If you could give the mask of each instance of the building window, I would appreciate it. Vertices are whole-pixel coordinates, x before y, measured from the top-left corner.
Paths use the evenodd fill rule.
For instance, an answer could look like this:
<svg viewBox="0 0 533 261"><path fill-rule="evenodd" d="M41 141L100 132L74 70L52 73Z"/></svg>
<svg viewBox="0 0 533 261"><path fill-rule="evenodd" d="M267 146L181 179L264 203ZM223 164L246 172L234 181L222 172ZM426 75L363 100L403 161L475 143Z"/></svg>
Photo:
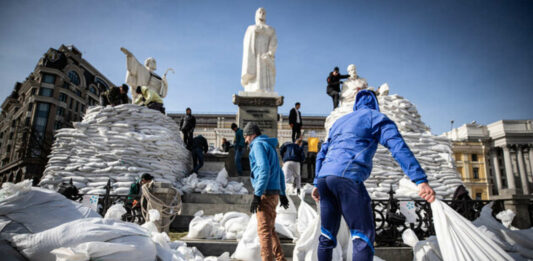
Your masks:
<svg viewBox="0 0 533 261"><path fill-rule="evenodd" d="M75 92L77 96L81 97L82 96L82 92L80 90L76 89Z"/></svg>
<svg viewBox="0 0 533 261"><path fill-rule="evenodd" d="M64 108L60 107L58 107L57 110L56 115L59 116L63 116L64 114Z"/></svg>
<svg viewBox="0 0 533 261"><path fill-rule="evenodd" d="M55 121L54 129L57 130L61 128L62 128L62 123L59 121Z"/></svg>
<svg viewBox="0 0 533 261"><path fill-rule="evenodd" d="M55 77L56 79L55 75L49 74L44 73L42 78L42 82L47 83L54 84L55 82Z"/></svg>
<svg viewBox="0 0 533 261"><path fill-rule="evenodd" d="M44 87L40 87L39 92L39 94L40 96L51 97L53 96L53 89L48 88Z"/></svg>
<svg viewBox="0 0 533 261"><path fill-rule="evenodd" d="M96 88L92 86L89 88L89 92L94 93L92 94L98 95L98 92Z"/></svg>
<svg viewBox="0 0 533 261"><path fill-rule="evenodd" d="M473 162L477 162L478 160L478 155L476 154L472 154L472 160Z"/></svg>
<svg viewBox="0 0 533 261"><path fill-rule="evenodd" d="M35 95L36 91L36 88L32 88L31 90L31 94L34 95Z"/></svg>
<svg viewBox="0 0 533 261"><path fill-rule="evenodd" d="M82 113L85 112L85 105L81 105L81 111Z"/></svg>
<svg viewBox="0 0 533 261"><path fill-rule="evenodd" d="M479 192L475 194L475 199L477 200L481 200L482 198L482 193L479 193Z"/></svg>
<svg viewBox="0 0 533 261"><path fill-rule="evenodd" d="M29 103L28 106L28 112L31 112L33 109L33 103Z"/></svg>
<svg viewBox="0 0 533 261"><path fill-rule="evenodd" d="M48 119L50 108L50 104L46 103L38 103L37 108L36 118L34 126L39 136L44 137L45 132L46 130Z"/></svg>
<svg viewBox="0 0 533 261"><path fill-rule="evenodd" d="M9 153L11 150L11 145L8 145L7 148L6 152Z"/></svg>
<svg viewBox="0 0 533 261"><path fill-rule="evenodd" d="M101 85L106 89L104 90L108 90L109 88L107 84L101 79L97 77L95 77L95 82L98 87L99 83Z"/></svg>
<svg viewBox="0 0 533 261"><path fill-rule="evenodd" d="M64 102L66 102L67 99L67 95L63 93L60 93L59 97L59 101Z"/></svg>
<svg viewBox="0 0 533 261"><path fill-rule="evenodd" d="M78 74L74 71L69 71L68 74L68 76L71 82L72 83L76 85L79 85L80 83L80 78Z"/></svg>
<svg viewBox="0 0 533 261"><path fill-rule="evenodd" d="M30 124L31 118L29 117L28 116L25 120L25 126L29 126Z"/></svg>
<svg viewBox="0 0 533 261"><path fill-rule="evenodd" d="M65 82L62 87L66 89L69 89L69 83Z"/></svg>
<svg viewBox="0 0 533 261"><path fill-rule="evenodd" d="M71 98L69 102L69 109L71 109L72 111L73 105L73 100L75 99Z"/></svg>
<svg viewBox="0 0 533 261"><path fill-rule="evenodd" d="M479 179L479 168L475 167L473 169L473 178L475 179Z"/></svg>
<svg viewBox="0 0 533 261"><path fill-rule="evenodd" d="M11 140L13 137L14 133L12 131L9 136L9 140Z"/></svg>
<svg viewBox="0 0 533 261"><path fill-rule="evenodd" d="M77 101L75 101L75 110L73 111L77 112L79 108L79 102Z"/></svg>

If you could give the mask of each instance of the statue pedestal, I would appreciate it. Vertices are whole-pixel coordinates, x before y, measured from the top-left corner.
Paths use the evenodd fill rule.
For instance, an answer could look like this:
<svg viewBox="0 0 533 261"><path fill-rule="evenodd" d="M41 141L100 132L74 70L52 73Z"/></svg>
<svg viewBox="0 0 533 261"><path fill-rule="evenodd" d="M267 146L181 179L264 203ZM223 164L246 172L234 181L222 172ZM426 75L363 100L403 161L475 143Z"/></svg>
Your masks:
<svg viewBox="0 0 533 261"><path fill-rule="evenodd" d="M243 128L249 122L255 122L261 129L263 134L268 136L277 138L278 128L277 130L278 114L278 107L283 105L284 96L256 96L240 95L240 92L239 95L235 94L233 96L233 103L239 107L237 117L238 127Z"/></svg>

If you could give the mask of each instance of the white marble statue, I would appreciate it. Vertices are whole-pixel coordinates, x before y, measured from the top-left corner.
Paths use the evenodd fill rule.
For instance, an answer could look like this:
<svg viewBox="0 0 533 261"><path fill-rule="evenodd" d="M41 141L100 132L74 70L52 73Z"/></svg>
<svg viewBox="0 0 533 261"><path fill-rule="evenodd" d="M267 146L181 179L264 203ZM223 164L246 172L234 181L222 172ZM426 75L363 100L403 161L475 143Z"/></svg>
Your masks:
<svg viewBox="0 0 533 261"><path fill-rule="evenodd" d="M344 81L342 89L340 96L340 107L345 104L349 104L353 105L357 92L364 89L368 88L368 85L365 79L361 78L357 75L356 68L355 64L351 64L347 67L347 71L350 76L347 80Z"/></svg>
<svg viewBox="0 0 533 261"><path fill-rule="evenodd" d="M135 91L138 86L145 86L159 94L162 99L167 95L168 85L166 77L168 71L174 72L172 68L167 69L162 78L154 72L157 68L156 61L152 56L146 59L143 66L130 51L123 47L120 47L121 51L126 55L127 60L127 65L126 82L130 87L132 94L132 102L135 104L142 104L142 96L137 94Z"/></svg>
<svg viewBox="0 0 533 261"><path fill-rule="evenodd" d="M260 8L256 10L255 19L255 25L249 25L244 36L243 47L243 56L241 80L241 84L244 88L245 92L261 93L265 94L274 93L275 77L276 73L275 66L275 53L277 46L277 39L275 31L271 26L265 24L266 20L266 12L264 8Z"/></svg>

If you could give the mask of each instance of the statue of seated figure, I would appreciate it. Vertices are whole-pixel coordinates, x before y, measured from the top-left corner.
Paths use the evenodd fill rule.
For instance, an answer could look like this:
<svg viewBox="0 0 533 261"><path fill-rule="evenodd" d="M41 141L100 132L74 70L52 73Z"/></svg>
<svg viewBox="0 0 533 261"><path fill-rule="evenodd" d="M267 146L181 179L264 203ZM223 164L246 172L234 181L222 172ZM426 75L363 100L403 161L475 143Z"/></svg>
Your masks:
<svg viewBox="0 0 533 261"><path fill-rule="evenodd" d="M347 80L344 81L342 89L340 96L340 107L348 106L352 109L355 99L357 92L364 89L368 89L368 84L364 78L360 78L357 74L355 64L351 64L346 68L350 76Z"/></svg>

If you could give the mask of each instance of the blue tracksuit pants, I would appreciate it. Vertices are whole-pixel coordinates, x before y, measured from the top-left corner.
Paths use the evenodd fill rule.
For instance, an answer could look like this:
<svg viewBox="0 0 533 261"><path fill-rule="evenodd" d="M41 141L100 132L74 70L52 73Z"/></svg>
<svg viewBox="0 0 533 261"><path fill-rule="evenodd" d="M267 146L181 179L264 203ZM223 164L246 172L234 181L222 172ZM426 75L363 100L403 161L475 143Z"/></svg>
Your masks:
<svg viewBox="0 0 533 261"><path fill-rule="evenodd" d="M353 245L353 250L352 261L360 261L373 260L374 250L373 244L375 237L375 230L373 214L371 206L371 201L363 182L356 182L350 179L336 176L326 176L317 180L317 186L320 194L321 226L321 235L319 239L318 254L318 260L323 261L332 259L332 251L335 247L337 243L336 236L338 232L342 215L347 223L350 233Z"/></svg>

